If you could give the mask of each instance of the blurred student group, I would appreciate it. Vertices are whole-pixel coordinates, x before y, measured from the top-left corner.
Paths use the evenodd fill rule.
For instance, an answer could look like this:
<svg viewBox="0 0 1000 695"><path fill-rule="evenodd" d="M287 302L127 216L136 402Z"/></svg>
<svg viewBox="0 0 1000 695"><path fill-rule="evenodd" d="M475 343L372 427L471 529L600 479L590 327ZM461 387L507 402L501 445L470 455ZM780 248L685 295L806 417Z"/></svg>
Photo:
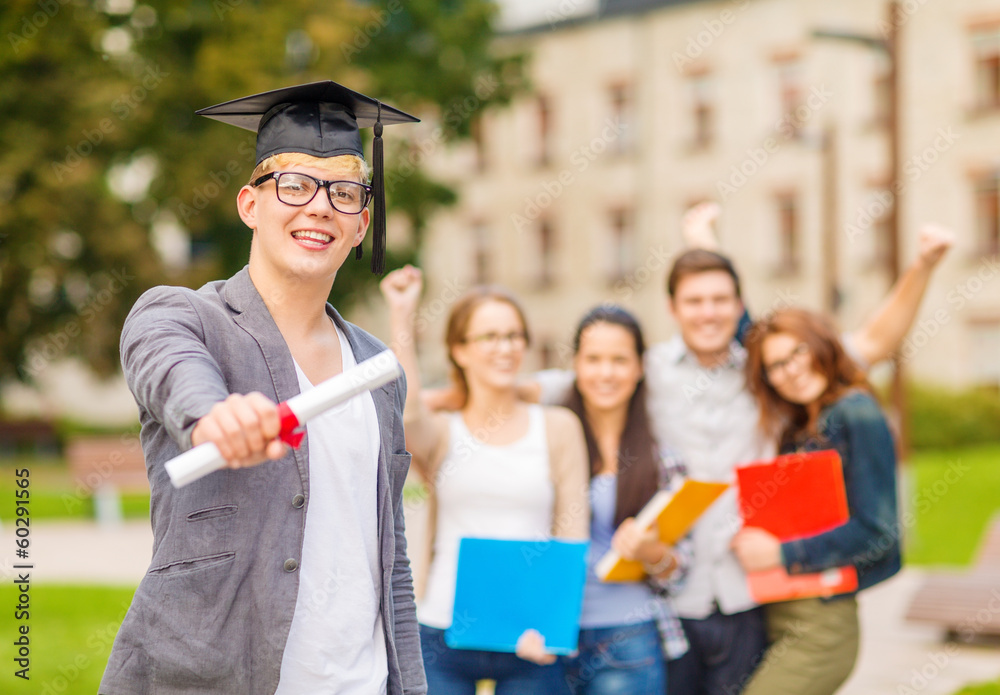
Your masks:
<svg viewBox="0 0 1000 695"><path fill-rule="evenodd" d="M501 288L479 286L462 295L449 310L445 342L452 367L452 386L429 393L421 387L414 332L422 286L422 272L410 266L391 272L380 284L390 312L390 341L407 373L406 445L430 492L429 565L417 611L430 692L463 692L481 678L494 679L499 692L652 693L746 692L834 693L850 674L860 648L856 593L893 576L901 568L901 528L897 520L895 444L866 378L866 369L892 353L906 334L932 270L952 243L948 231L929 227L922 235L921 254L868 323L842 336L826 317L794 306L771 311L753 323L744 311L738 274L729 258L711 249L717 205L701 204L684 215L684 234L694 246L674 259L665 283L666 302L681 331L672 340L648 347L635 315L613 302L597 305L582 317L572 338L572 371L548 370L524 382L518 376L532 334L519 300ZM589 539L574 558L557 540ZM514 545L505 552L479 543L505 539ZM536 399L573 411L531 404Z"/></svg>
<svg viewBox="0 0 1000 695"><path fill-rule="evenodd" d="M986 3L754 3L602 2L508 10L505 43L531 46L533 96L480 120L471 145L431 161L459 181L460 203L430 234L421 257L427 292L419 305L420 271L401 269L384 280L391 344L423 347L425 378L451 371L457 386L408 401L408 441L432 499L430 562L418 611L431 693L476 676L496 678L499 692L522 675L486 673L448 645L467 646L448 608L466 604L460 537L577 538L564 510L591 507L577 643L555 664L547 664L534 633L506 635L521 657L562 675L536 692L555 692L552 682L568 683L572 692L834 693L850 675L860 645L856 594L894 575L901 565L895 445L886 417L873 397L866 374L890 357L923 380L955 384L997 384L1000 304L994 286L1000 230L996 161L1000 152L1000 15ZM732 483L677 542L664 543L647 505L658 489L680 490L679 479ZM586 499L555 463L572 448L547 412L509 399L524 397L571 408L581 422L590 474ZM530 502L524 467L532 442L536 456L549 445L551 498ZM605 581L608 554L639 563L638 582ZM501 481L481 477L475 468L480 455L509 468ZM505 490L519 521L510 527L495 517ZM404 350L410 389L419 390L416 356ZM475 289L455 302L460 290L496 282L518 295ZM933 270L952 244L955 248L920 307ZM539 371L526 384L513 377L523 361ZM838 461L806 454L833 450Z"/></svg>

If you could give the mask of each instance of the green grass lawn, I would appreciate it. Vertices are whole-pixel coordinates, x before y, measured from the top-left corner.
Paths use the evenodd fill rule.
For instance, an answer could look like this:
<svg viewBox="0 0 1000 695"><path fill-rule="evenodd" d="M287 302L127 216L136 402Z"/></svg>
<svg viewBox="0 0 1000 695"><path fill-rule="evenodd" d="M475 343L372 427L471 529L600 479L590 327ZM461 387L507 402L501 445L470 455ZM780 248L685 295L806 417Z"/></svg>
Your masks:
<svg viewBox="0 0 1000 695"><path fill-rule="evenodd" d="M96 693L114 639L134 592L134 588L115 588L49 585L33 586L29 589L30 615L27 621L13 620L13 609L18 600L18 591L12 584L4 584L0 589L0 608L8 618L3 620L3 667L0 671L0 692L7 694L24 693L34 695L71 695ZM30 680L26 681L13 675L17 665L12 661L16 628L25 624L29 625Z"/></svg>
<svg viewBox="0 0 1000 695"><path fill-rule="evenodd" d="M997 682L989 684L980 684L971 686L964 688L953 695L1000 695L1000 681Z"/></svg>
<svg viewBox="0 0 1000 695"><path fill-rule="evenodd" d="M1000 445L985 445L959 449L926 451L914 454L903 475L905 491L900 507L915 516L915 525L905 529L905 553L907 562L919 565L967 565L972 559L983 531L992 517L1000 512ZM910 518L904 513L902 517L904 523Z"/></svg>

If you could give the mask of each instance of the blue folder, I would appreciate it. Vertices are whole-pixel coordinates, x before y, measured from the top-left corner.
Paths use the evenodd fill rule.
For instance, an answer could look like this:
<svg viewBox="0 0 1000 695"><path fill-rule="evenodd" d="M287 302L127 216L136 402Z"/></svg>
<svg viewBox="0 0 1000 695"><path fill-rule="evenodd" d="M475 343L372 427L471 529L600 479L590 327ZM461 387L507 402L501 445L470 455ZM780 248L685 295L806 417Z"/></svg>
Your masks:
<svg viewBox="0 0 1000 695"><path fill-rule="evenodd" d="M459 547L457 579L452 625L445 633L445 642L452 648L514 652L517 640L528 629L535 629L544 636L547 651L557 654L569 654L577 649L580 616L586 570L587 542L552 540L507 540L462 538Z"/></svg>

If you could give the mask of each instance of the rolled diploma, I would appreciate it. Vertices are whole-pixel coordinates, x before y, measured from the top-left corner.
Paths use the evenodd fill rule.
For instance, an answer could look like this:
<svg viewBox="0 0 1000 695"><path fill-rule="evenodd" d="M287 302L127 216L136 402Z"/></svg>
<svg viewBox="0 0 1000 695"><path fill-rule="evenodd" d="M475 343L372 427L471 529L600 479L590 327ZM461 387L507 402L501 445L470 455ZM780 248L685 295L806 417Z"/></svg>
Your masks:
<svg viewBox="0 0 1000 695"><path fill-rule="evenodd" d="M292 432L316 416L364 392L373 390L399 377L403 372L392 350L385 350L350 369L317 385L313 388L289 399L281 404L282 420L281 438L295 446L298 440ZM172 459L164 465L174 486L179 488L224 467L225 461L214 443L206 442Z"/></svg>

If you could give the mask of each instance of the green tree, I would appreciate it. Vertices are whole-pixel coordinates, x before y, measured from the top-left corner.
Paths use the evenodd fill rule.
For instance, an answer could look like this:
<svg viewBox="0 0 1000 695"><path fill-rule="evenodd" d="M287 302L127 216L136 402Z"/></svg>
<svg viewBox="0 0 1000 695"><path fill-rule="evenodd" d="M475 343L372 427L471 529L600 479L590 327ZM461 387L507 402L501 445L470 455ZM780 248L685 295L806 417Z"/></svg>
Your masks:
<svg viewBox="0 0 1000 695"><path fill-rule="evenodd" d="M423 173L420 164L429 153L467 136L481 110L506 102L520 86L521 56L494 56L490 26L496 9L488 0L436 2L429 0L286 0L281 3L235 0L12 0L0 7L0 73L4 128L0 129L3 163L0 173L0 377L30 380L57 358L80 355L101 375L115 371L119 329L132 303L147 287L164 282L194 286L235 272L246 260L251 236L236 215L234 197L254 168L254 135L194 116L195 109L240 96L305 81L333 79L432 120L437 126L386 129L390 267L411 258L433 209L454 202L454 192ZM334 301L343 307L374 286L366 262L348 262L337 279ZM191 236L192 259L186 266L164 263L160 251L179 230ZM398 229L408 230L409 245L400 246Z"/></svg>

